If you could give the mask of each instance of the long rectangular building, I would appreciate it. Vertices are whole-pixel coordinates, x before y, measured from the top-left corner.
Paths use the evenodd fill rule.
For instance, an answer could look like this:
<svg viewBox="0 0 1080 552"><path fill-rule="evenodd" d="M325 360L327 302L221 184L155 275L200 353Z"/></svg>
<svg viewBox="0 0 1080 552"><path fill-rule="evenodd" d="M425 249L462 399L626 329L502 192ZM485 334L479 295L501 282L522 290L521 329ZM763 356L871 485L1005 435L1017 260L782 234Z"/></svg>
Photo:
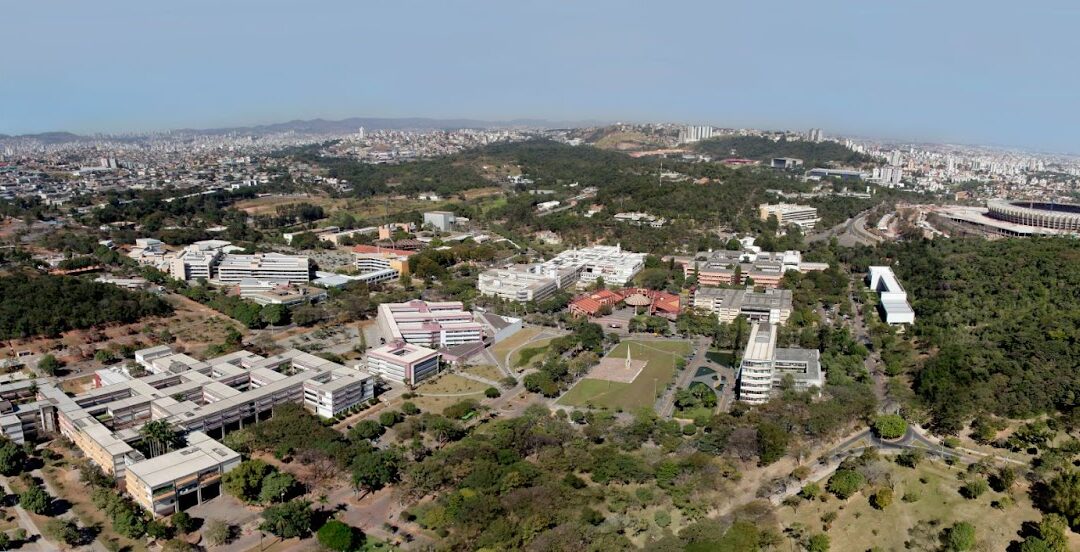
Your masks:
<svg viewBox="0 0 1080 552"><path fill-rule="evenodd" d="M518 302L541 301L576 284L580 290L595 284L599 278L610 287L623 287L644 268L645 254L625 251L619 246L605 246L599 245L586 248L566 250L544 263L529 265L515 265L486 271L479 276L478 289L482 294Z"/></svg>
<svg viewBox="0 0 1080 552"><path fill-rule="evenodd" d="M308 257L287 255L276 253L265 253L251 255L227 254L222 257L216 268L217 273L216 280L225 283L238 283L243 280L248 279L276 281L294 283L305 283L311 281L311 271Z"/></svg>
<svg viewBox="0 0 1080 552"><path fill-rule="evenodd" d="M879 305L882 318L889 325L903 324L914 324L914 311L908 302L906 292L901 285L890 267L886 266L870 266L867 277L870 289L879 293Z"/></svg>
<svg viewBox="0 0 1080 552"><path fill-rule="evenodd" d="M767 289L763 292L754 292L753 290L700 287L693 293L694 307L714 313L722 323L732 323L738 316L742 315L752 322L767 322L777 324L786 323L792 311L792 291L784 289Z"/></svg>
<svg viewBox="0 0 1080 552"><path fill-rule="evenodd" d="M819 220L817 209L811 206L780 203L782 204L763 204L759 205L759 216L762 221L768 220L770 216L775 216L781 228L786 226L793 225L798 226L803 232L812 230Z"/></svg>
<svg viewBox="0 0 1080 552"><path fill-rule="evenodd" d="M368 351L367 356L367 370L389 380L413 386L438 373L440 364L440 354L436 351L428 348L410 344L403 341L395 341Z"/></svg>
<svg viewBox="0 0 1080 552"><path fill-rule="evenodd" d="M384 303L378 306L378 324L387 341L402 341L427 347L450 347L467 343L483 342L483 326L474 320L472 313L465 311L463 303L455 301L449 302L429 302L415 300L404 303Z"/></svg>
<svg viewBox="0 0 1080 552"><path fill-rule="evenodd" d="M720 250L697 254L694 259L682 261L685 278L696 277L698 284L702 286L753 285L768 288L778 287L784 274L789 271L808 271L825 269L827 265L803 262L800 251L768 252L759 251L755 248L739 250Z"/></svg>

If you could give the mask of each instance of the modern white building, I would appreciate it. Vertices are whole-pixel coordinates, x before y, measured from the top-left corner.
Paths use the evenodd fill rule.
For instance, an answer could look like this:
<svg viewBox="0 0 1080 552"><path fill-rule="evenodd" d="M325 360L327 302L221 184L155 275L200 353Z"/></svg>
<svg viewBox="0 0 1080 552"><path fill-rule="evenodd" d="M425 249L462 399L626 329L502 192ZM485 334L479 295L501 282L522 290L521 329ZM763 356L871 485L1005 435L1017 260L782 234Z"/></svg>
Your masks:
<svg viewBox="0 0 1080 552"><path fill-rule="evenodd" d="M687 125L679 132L679 143L693 143L708 139L714 136L714 131L713 127L705 125Z"/></svg>
<svg viewBox="0 0 1080 552"><path fill-rule="evenodd" d="M789 375L794 389L801 391L823 388L825 380L820 364L819 353L816 349L776 348L778 325L766 322L752 324L750 336L737 373L738 399L751 404L762 404L768 401L774 390L783 387Z"/></svg>
<svg viewBox="0 0 1080 552"><path fill-rule="evenodd" d="M451 347L467 343L483 342L483 326L474 320L471 312L465 311L462 302L429 302L415 300L405 303L384 303L378 306L378 325L387 342L400 341L427 347Z"/></svg>
<svg viewBox="0 0 1080 552"><path fill-rule="evenodd" d="M311 281L311 271L308 257L288 255L276 253L265 253L251 255L227 254L223 256L217 266L216 280L223 283L238 283L246 279L263 280L296 283L305 283Z"/></svg>
<svg viewBox="0 0 1080 552"><path fill-rule="evenodd" d="M759 216L761 220L768 220L770 216L775 216L780 226L783 227L790 225L795 225L805 232L812 230L819 220L816 208L809 206L801 205L780 203L782 204L763 204L759 205Z"/></svg>
<svg viewBox="0 0 1080 552"><path fill-rule="evenodd" d="M579 287L583 288L595 284L597 278L603 278L605 284L615 287L626 286L644 267L646 254L623 251L619 245L611 246L599 245L580 249L572 249L561 252L554 258L544 263L545 267L558 268L571 268L579 270Z"/></svg>
<svg viewBox="0 0 1080 552"><path fill-rule="evenodd" d="M887 266L870 266L867 278L871 289L879 293L879 305L881 316L886 323L891 325L902 324L914 324L914 311L908 302L906 292L900 284L891 268Z"/></svg>
<svg viewBox="0 0 1080 552"><path fill-rule="evenodd" d="M440 231L446 232L451 230L456 222L456 218L453 212L446 211L432 211L423 213L423 226L430 225Z"/></svg>
<svg viewBox="0 0 1080 552"><path fill-rule="evenodd" d="M213 269L221 256L221 251L217 249L202 249L194 245L190 245L179 252L170 260L169 271L171 276L179 280L190 281L201 279L210 280L213 274Z"/></svg>
<svg viewBox="0 0 1080 552"><path fill-rule="evenodd" d="M436 351L428 348L407 343L403 341L394 341L385 345L372 349L367 352L366 368L370 373L375 374L387 380L414 386L424 380L438 373L440 364L440 354Z"/></svg>
<svg viewBox="0 0 1080 552"><path fill-rule="evenodd" d="M493 296L517 302L542 301L578 282L581 267L565 268L555 268L539 264L513 265L508 267L487 270L478 276L478 291L484 295Z"/></svg>

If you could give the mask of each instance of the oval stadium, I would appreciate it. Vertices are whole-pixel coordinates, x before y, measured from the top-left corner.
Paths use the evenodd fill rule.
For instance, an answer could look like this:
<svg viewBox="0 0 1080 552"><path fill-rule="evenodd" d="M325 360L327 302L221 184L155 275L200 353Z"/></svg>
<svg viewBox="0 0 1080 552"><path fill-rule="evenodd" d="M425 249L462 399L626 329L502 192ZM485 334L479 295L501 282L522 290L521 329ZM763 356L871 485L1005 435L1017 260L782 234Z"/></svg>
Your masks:
<svg viewBox="0 0 1080 552"><path fill-rule="evenodd" d="M1000 220L1034 227L1073 232L1080 231L1080 205L1064 203L1051 203L1031 201L1014 201L992 200L987 202L988 216Z"/></svg>

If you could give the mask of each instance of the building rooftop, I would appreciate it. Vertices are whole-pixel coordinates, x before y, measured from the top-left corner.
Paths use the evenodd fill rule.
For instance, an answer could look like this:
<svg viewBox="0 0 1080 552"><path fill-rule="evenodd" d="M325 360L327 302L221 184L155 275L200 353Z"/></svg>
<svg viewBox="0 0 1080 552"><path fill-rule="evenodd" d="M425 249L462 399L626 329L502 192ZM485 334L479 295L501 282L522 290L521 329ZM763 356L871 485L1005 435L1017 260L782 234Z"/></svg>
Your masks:
<svg viewBox="0 0 1080 552"><path fill-rule="evenodd" d="M215 467L223 463L240 460L239 454L201 432L195 431L187 435L188 446L129 466L128 470L151 488L171 483L177 479Z"/></svg>

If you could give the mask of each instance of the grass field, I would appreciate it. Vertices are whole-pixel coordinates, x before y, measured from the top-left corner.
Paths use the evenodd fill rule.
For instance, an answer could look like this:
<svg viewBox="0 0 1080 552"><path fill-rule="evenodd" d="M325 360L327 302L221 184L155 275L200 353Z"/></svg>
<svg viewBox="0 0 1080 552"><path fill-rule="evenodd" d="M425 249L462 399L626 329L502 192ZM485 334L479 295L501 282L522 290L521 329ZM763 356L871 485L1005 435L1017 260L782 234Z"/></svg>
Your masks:
<svg viewBox="0 0 1080 552"><path fill-rule="evenodd" d="M505 377L505 374L496 366L488 364L483 365L466 366L463 371L476 376L494 381L498 381Z"/></svg>
<svg viewBox="0 0 1080 552"><path fill-rule="evenodd" d="M1017 535L1024 521L1038 521L1042 515L1033 508L1026 489L1016 486L1011 494L1017 503L1004 509L992 508L991 503L1005 495L991 490L975 500L965 499L957 492L962 483L957 476L962 470L958 467L950 468L942 463L924 461L915 470L887 463L895 497L891 505L882 510L871 508L868 497L869 490L857 493L844 502L830 495L828 502L804 501L797 508L783 507L777 513L781 525L788 528L794 523L804 524L813 534L823 530L822 515L834 511L838 516L827 532L831 540L831 550L867 550L873 547L883 550L937 550L937 536L942 530L961 520L975 525L979 550L1006 550L1011 541L1020 540ZM918 501L906 502L901 498L908 493L918 494ZM909 540L912 546L904 546Z"/></svg>
<svg viewBox="0 0 1080 552"><path fill-rule="evenodd" d="M514 352L511 356L511 366L516 369L525 367L534 359L539 358L546 351L549 344L555 338L547 338L531 342L526 346Z"/></svg>
<svg viewBox="0 0 1080 552"><path fill-rule="evenodd" d="M647 360L647 365L631 383L614 382L588 378L584 378L559 399L559 404L582 407L586 406L629 409L652 406L658 393L662 391L672 377L676 360L687 354L692 347L688 341L622 341L608 356L614 358L626 358L628 349L633 360Z"/></svg>
<svg viewBox="0 0 1080 552"><path fill-rule="evenodd" d="M532 327L526 327L491 347L491 354L501 363L507 354L514 349L524 344L541 333L543 329Z"/></svg>
<svg viewBox="0 0 1080 552"><path fill-rule="evenodd" d="M454 374L447 373L440 376L433 381L427 381L421 384L418 390L422 394L446 394L469 393L478 393L484 391L488 386L482 383Z"/></svg>

